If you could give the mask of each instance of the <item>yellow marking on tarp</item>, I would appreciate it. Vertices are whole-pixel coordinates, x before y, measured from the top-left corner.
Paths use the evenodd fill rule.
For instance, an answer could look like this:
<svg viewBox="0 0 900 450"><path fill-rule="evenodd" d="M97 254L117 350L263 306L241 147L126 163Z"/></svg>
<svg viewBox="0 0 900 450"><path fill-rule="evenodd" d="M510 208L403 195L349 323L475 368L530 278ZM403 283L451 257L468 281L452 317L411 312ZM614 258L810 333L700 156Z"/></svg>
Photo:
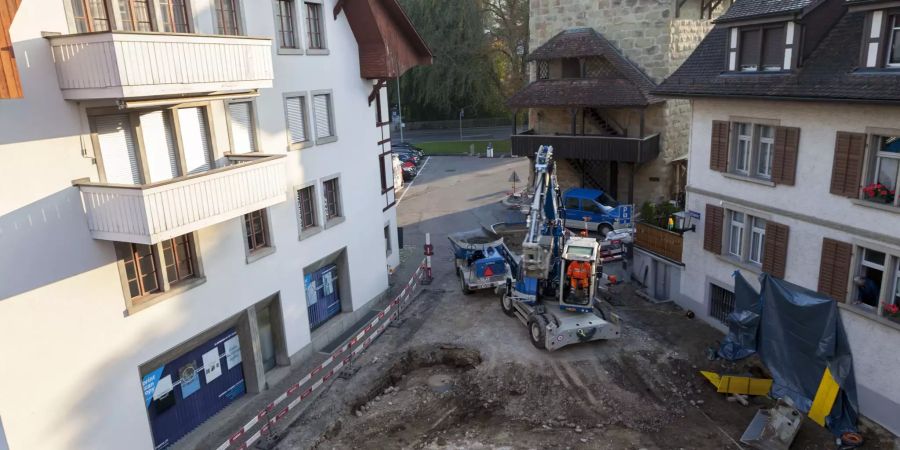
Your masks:
<svg viewBox="0 0 900 450"><path fill-rule="evenodd" d="M819 386L809 412L808 417L821 426L825 427L825 419L830 413L836 400L840 387L833 377L828 368L826 367Z"/></svg>
<svg viewBox="0 0 900 450"><path fill-rule="evenodd" d="M726 375L721 375L713 372L701 371L700 373L706 378L717 388L717 392L721 393L740 394L760 396L761 395L767 395L771 389L773 381L770 379L765 379Z"/></svg>

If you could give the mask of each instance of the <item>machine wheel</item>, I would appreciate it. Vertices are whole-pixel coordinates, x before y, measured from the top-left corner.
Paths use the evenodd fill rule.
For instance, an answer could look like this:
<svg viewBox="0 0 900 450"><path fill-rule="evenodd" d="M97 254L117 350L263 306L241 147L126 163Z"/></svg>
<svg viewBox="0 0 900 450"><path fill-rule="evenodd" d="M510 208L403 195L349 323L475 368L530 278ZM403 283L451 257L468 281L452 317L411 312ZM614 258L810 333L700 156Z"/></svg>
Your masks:
<svg viewBox="0 0 900 450"><path fill-rule="evenodd" d="M460 274L459 278L460 282L461 290L464 295L469 295L473 292L468 286L465 281L465 277Z"/></svg>
<svg viewBox="0 0 900 450"><path fill-rule="evenodd" d="M506 315L512 317L514 316L515 310L512 297L508 293L501 296L501 308Z"/></svg>
<svg viewBox="0 0 900 450"><path fill-rule="evenodd" d="M607 234L612 231L613 231L613 229L610 225L606 224L602 224L598 226L598 230L597 230L600 235L601 240L605 239Z"/></svg>
<svg viewBox="0 0 900 450"><path fill-rule="evenodd" d="M539 349L545 349L546 337L546 331L547 321L545 317L541 315L532 316L528 323L529 335L531 341L534 346Z"/></svg>

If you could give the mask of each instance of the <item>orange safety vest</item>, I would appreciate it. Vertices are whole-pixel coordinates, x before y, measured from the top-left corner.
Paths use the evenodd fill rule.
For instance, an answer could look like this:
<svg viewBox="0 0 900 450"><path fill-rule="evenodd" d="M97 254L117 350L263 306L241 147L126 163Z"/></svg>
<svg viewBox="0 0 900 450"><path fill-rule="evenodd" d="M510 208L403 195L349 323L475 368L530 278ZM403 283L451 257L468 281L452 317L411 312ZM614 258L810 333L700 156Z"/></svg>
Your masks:
<svg viewBox="0 0 900 450"><path fill-rule="evenodd" d="M569 264L567 271L567 276L571 277L576 279L583 280L589 279L590 273L590 264L586 262L575 261Z"/></svg>

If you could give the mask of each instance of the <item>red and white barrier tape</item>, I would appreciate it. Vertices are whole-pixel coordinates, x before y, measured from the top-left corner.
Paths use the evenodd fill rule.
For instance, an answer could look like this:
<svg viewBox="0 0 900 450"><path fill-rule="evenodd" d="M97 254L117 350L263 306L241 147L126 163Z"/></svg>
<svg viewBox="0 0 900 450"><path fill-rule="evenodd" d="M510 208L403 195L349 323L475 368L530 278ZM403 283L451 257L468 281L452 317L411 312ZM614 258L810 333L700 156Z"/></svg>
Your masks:
<svg viewBox="0 0 900 450"><path fill-rule="evenodd" d="M263 426L248 438L237 449L244 450L270 431L273 425L285 417L287 413L336 374L345 366L350 364L352 359L367 348L384 330L390 322L396 318L402 308L402 304L412 293L418 285L426 267L423 261L400 293L366 326L346 344L332 353L328 358L261 410L239 430L232 434L229 439L220 445L216 450L226 450L238 441L258 424L264 422ZM338 357L355 346L357 346L348 356L341 360L325 374L274 415L271 415L275 408L290 397L299 392L301 387L308 383L319 373L336 361ZM377 324L384 321L366 340L362 340ZM267 416L271 416L268 420L264 420Z"/></svg>

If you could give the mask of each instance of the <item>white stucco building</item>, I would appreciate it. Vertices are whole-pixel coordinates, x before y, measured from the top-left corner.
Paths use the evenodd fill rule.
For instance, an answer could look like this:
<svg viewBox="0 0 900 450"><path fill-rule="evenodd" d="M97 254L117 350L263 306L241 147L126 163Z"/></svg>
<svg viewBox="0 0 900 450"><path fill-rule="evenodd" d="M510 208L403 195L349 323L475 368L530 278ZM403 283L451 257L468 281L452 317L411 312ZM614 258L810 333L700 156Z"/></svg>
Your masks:
<svg viewBox="0 0 900 450"><path fill-rule="evenodd" d="M733 309L733 272L738 269L759 289L756 275L765 272L836 299L853 354L860 413L900 435L900 390L895 379L900 366L900 315L892 313L900 302L900 204L895 193L900 175L900 57L900 17L887 8L890 2L840 0L783 2L772 11L772 2L748 0L735 3L681 68L659 87L658 94L691 99L693 110L686 209L695 216L696 232L684 232L682 267L677 269L675 301L724 330L723 318Z"/></svg>
<svg viewBox="0 0 900 450"><path fill-rule="evenodd" d="M350 326L388 287L388 271L399 262L385 82L413 66L430 63L430 53L394 0L122 0L23 0L0 5L0 125L0 329L0 449L164 448L236 400L266 389L272 381Z"/></svg>

